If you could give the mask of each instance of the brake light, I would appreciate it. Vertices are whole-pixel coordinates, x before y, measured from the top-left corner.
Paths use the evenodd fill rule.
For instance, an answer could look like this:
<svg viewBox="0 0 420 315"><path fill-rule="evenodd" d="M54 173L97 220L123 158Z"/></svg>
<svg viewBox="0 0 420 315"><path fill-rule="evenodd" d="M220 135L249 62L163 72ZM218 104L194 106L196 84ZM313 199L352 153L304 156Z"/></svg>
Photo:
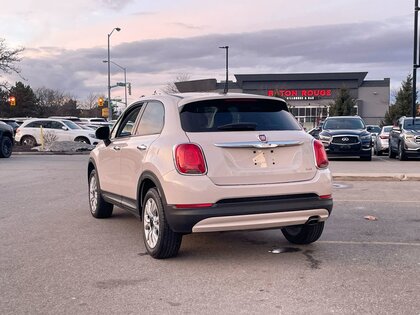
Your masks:
<svg viewBox="0 0 420 315"><path fill-rule="evenodd" d="M16 131L16 132L18 135L21 131L19 127Z"/></svg>
<svg viewBox="0 0 420 315"><path fill-rule="evenodd" d="M326 168L329 164L326 151L325 152L324 146L321 141L317 140L314 140L313 142L315 157L316 162L316 166L319 168Z"/></svg>
<svg viewBox="0 0 420 315"><path fill-rule="evenodd" d="M380 138L383 139L389 139L389 136L387 135L380 135Z"/></svg>
<svg viewBox="0 0 420 315"><path fill-rule="evenodd" d="M175 160L176 166L178 170L181 174L202 174L206 173L206 165L203 152L199 146L195 144L181 144L176 147L175 152Z"/></svg>

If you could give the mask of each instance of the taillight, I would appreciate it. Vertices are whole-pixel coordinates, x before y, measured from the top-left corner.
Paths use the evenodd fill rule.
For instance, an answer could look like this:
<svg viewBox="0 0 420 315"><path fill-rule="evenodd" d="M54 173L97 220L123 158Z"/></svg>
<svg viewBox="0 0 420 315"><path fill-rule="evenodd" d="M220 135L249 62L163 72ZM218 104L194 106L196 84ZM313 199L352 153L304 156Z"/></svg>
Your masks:
<svg viewBox="0 0 420 315"><path fill-rule="evenodd" d="M324 146L321 141L317 140L314 140L313 142L315 157L316 162L316 166L319 168L326 168L329 164L326 151L325 152Z"/></svg>
<svg viewBox="0 0 420 315"><path fill-rule="evenodd" d="M330 194L328 195L322 195L318 197L321 199L332 199L332 195Z"/></svg>
<svg viewBox="0 0 420 315"><path fill-rule="evenodd" d="M389 139L389 136L387 135L380 135L380 138L383 139Z"/></svg>
<svg viewBox="0 0 420 315"><path fill-rule="evenodd" d="M181 174L202 174L206 173L206 166L203 152L199 146L195 144L181 144L176 147L175 152L175 160L176 166L178 170Z"/></svg>
<svg viewBox="0 0 420 315"><path fill-rule="evenodd" d="M16 131L17 134L21 132L20 128L19 127Z"/></svg>

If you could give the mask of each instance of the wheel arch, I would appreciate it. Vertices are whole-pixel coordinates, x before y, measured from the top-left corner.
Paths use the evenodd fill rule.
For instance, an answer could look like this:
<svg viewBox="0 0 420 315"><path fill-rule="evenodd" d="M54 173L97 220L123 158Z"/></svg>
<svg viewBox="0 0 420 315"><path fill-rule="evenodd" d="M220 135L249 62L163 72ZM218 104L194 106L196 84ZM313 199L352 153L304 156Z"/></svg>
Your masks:
<svg viewBox="0 0 420 315"><path fill-rule="evenodd" d="M92 170L97 169L96 166L95 161L91 158L90 157L88 164L87 172L88 180L90 175L90 174Z"/></svg>
<svg viewBox="0 0 420 315"><path fill-rule="evenodd" d="M162 201L165 206L166 204L166 198L161 184L159 180L156 175L149 171L147 171L142 173L138 182L137 193L137 204L139 211L139 215L141 219L142 217L142 207L145 195L150 188L156 188Z"/></svg>
<svg viewBox="0 0 420 315"><path fill-rule="evenodd" d="M77 141L77 139L81 139L85 140L87 144L91 144L91 142L88 137L84 136L76 136L73 141Z"/></svg>

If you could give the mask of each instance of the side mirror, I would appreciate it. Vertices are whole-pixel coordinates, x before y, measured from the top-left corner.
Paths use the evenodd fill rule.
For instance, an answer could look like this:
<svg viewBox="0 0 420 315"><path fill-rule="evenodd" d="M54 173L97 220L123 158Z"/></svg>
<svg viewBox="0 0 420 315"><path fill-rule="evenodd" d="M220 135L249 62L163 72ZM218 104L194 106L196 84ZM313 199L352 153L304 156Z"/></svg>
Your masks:
<svg viewBox="0 0 420 315"><path fill-rule="evenodd" d="M95 134L96 138L104 141L105 145L109 145L110 143L110 130L108 126L102 126L104 127L99 127L95 132Z"/></svg>
<svg viewBox="0 0 420 315"><path fill-rule="evenodd" d="M69 128L65 126L62 126L62 129L66 131L70 129Z"/></svg>

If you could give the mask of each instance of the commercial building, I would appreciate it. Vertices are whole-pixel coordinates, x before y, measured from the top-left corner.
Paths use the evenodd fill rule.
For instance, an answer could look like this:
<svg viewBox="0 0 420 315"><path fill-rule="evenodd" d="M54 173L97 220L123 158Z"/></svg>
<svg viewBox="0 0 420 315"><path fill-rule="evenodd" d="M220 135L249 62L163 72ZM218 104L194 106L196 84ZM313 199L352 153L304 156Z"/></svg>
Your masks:
<svg viewBox="0 0 420 315"><path fill-rule="evenodd" d="M368 72L343 72L341 73L306 73L284 74L235 74L236 82L228 82L229 91L281 97L288 102L290 110L303 125L307 128L315 127L320 121L329 115L329 107L334 101L341 88L346 88L355 101L357 114L361 116L367 124L379 124L389 106L390 100L390 78L385 78L381 80L364 80ZM180 92L203 92L208 91L223 92L226 82L219 82L215 79L198 80L179 82L175 83Z"/></svg>

